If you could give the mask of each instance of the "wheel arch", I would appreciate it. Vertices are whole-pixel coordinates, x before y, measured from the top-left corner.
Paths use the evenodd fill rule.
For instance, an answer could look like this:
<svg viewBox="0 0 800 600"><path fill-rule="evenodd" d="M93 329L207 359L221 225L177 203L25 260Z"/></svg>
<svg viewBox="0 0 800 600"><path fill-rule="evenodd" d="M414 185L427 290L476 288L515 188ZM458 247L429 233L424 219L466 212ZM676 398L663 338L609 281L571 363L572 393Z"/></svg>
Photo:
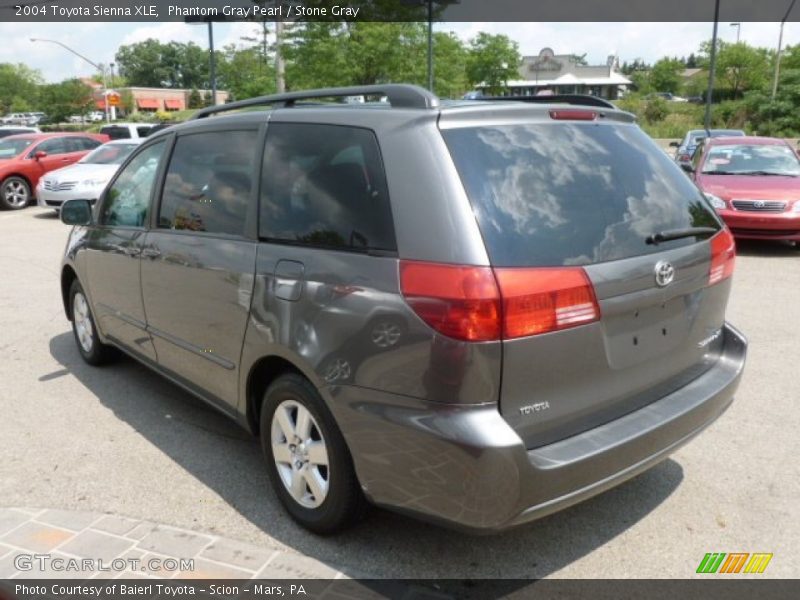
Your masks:
<svg viewBox="0 0 800 600"><path fill-rule="evenodd" d="M280 376L287 373L295 373L307 379L314 385L314 381L295 364L286 358L278 355L268 355L257 360L250 369L246 382L246 422L251 431L257 435L260 428L260 419L261 401L266 390L271 383Z"/></svg>
<svg viewBox="0 0 800 600"><path fill-rule="evenodd" d="M70 300L69 295L70 289L74 281L78 279L77 273L71 265L66 265L62 268L61 277L61 286L62 300L66 316L68 320L72 321L72 315L70 309Z"/></svg>

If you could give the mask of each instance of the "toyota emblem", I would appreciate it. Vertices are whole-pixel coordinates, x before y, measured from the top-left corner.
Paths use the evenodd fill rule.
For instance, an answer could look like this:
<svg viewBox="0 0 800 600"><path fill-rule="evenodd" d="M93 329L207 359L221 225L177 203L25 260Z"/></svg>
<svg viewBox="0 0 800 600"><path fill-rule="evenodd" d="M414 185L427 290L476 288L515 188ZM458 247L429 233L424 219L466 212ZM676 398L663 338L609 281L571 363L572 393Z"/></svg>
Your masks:
<svg viewBox="0 0 800 600"><path fill-rule="evenodd" d="M674 280L675 270L672 264L667 261L659 261L655 266L655 278L656 284L660 287L664 287L668 285Z"/></svg>
<svg viewBox="0 0 800 600"><path fill-rule="evenodd" d="M754 200L753 206L756 208L764 208L765 206L765 202L762 200L756 200L755 202Z"/></svg>

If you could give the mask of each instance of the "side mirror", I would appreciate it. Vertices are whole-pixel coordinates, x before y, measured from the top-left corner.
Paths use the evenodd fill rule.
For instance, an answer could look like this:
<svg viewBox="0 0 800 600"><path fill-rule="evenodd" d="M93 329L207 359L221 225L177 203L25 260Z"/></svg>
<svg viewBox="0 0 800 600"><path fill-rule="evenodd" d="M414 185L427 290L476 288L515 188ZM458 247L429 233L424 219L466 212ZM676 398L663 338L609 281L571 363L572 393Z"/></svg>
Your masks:
<svg viewBox="0 0 800 600"><path fill-rule="evenodd" d="M679 142L674 141L669 143L669 147L675 148L679 148L680 146L680 142Z"/></svg>
<svg viewBox="0 0 800 600"><path fill-rule="evenodd" d="M61 207L60 214L61 221L68 225L87 225L91 223L92 217L91 201L86 199L71 199L63 203Z"/></svg>
<svg viewBox="0 0 800 600"><path fill-rule="evenodd" d="M34 153L34 159L38 160L47 156L47 152L39 150Z"/></svg>
<svg viewBox="0 0 800 600"><path fill-rule="evenodd" d="M686 172L689 173L694 173L694 167L692 163L680 163L680 167Z"/></svg>

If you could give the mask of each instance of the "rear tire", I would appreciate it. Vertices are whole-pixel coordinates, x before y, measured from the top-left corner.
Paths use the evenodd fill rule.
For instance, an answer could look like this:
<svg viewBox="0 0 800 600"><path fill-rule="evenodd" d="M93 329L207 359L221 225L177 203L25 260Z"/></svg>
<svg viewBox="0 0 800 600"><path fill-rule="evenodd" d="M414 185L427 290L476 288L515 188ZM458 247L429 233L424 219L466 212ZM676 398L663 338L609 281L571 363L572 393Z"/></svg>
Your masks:
<svg viewBox="0 0 800 600"><path fill-rule="evenodd" d="M117 354L114 348L101 342L98 335L96 326L88 300L82 287L76 278L72 283L69 294L70 302L69 306L72 319L72 327L78 349L84 361L93 366L99 366L107 363L116 358Z"/></svg>
<svg viewBox="0 0 800 600"><path fill-rule="evenodd" d="M25 179L16 176L12 176L5 179L0 186L0 206L9 210L19 210L27 207L31 197L31 192L30 187Z"/></svg>
<svg viewBox="0 0 800 600"><path fill-rule="evenodd" d="M279 499L292 518L308 530L320 534L330 534L350 526L362 517L366 507L366 502L357 479L348 448L336 423L319 394L309 381L297 374L291 373L278 377L268 388L264 396L260 417L260 437L270 479Z"/></svg>

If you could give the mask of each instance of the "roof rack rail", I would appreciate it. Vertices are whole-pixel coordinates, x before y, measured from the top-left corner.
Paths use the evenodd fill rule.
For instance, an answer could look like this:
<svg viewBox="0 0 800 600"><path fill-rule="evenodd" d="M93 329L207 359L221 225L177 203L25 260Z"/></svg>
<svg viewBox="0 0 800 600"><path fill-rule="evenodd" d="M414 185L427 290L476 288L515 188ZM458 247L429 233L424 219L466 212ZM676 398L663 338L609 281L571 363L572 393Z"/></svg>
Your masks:
<svg viewBox="0 0 800 600"><path fill-rule="evenodd" d="M604 99L593 96L578 94L554 94L552 95L530 96L500 96L496 97L486 96L481 96L473 98L473 100L486 101L515 101L544 104L557 103L561 103L609 108L616 108L612 103Z"/></svg>
<svg viewBox="0 0 800 600"><path fill-rule="evenodd" d="M291 107L300 101L318 98L326 98L356 96L386 96L390 105L396 108L408 108L433 109L439 106L439 98L431 92L418 86L409 84L380 84L372 85L317 89L262 96L205 108L198 111L191 119L201 119L217 113L257 106L281 105L285 107Z"/></svg>

